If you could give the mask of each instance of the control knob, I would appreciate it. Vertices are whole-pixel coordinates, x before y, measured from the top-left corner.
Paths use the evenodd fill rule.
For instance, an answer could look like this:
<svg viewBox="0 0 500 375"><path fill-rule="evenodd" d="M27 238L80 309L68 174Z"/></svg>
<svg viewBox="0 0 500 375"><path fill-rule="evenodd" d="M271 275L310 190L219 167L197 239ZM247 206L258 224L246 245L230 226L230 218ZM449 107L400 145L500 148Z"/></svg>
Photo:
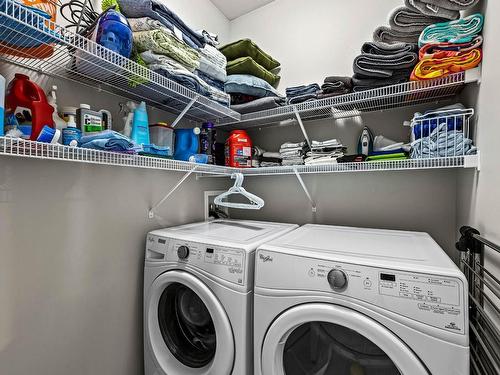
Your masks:
<svg viewBox="0 0 500 375"><path fill-rule="evenodd" d="M188 258L189 256L190 251L188 247L186 246L180 246L177 250L177 254L179 259L184 260Z"/></svg>
<svg viewBox="0 0 500 375"><path fill-rule="evenodd" d="M348 281L347 276L345 272L339 269L332 269L328 274L327 278L330 285L332 289L337 290L342 290L346 288L347 286Z"/></svg>

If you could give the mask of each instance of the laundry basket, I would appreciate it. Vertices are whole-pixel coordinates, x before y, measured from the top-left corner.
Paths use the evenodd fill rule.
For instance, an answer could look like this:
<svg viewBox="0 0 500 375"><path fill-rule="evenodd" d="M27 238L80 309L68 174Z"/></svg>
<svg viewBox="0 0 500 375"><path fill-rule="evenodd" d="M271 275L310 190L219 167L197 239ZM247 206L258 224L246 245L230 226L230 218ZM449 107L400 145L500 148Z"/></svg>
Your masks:
<svg viewBox="0 0 500 375"><path fill-rule="evenodd" d="M410 125L411 127L411 159L417 159L451 157L456 157L476 154L477 150L473 143L471 128L471 120L474 114L474 109L456 109L440 110L428 112L422 115L416 114Z"/></svg>

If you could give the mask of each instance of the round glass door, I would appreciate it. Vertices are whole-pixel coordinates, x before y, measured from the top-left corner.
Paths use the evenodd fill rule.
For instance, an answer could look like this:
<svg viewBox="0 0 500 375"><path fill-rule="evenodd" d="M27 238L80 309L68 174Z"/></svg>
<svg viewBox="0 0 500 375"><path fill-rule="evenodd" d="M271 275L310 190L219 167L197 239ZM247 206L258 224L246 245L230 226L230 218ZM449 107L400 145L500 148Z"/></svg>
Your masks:
<svg viewBox="0 0 500 375"><path fill-rule="evenodd" d="M399 371L387 354L370 340L353 330L336 324L324 322L310 322L301 325L292 332L286 341L283 352L283 365L285 375L400 375Z"/></svg>
<svg viewBox="0 0 500 375"><path fill-rule="evenodd" d="M166 345L172 354L183 364L188 367L195 368L200 368L206 366L214 359L216 351L216 334L213 320L207 307L197 294L193 290L182 284L178 283L173 283L166 288L160 298L158 310L158 315L160 330Z"/></svg>

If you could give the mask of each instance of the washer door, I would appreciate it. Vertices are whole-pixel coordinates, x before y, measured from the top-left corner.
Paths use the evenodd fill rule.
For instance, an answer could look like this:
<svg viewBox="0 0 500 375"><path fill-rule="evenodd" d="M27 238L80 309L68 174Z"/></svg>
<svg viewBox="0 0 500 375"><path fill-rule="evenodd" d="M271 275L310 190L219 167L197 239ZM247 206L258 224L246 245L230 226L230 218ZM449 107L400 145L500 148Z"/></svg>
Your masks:
<svg viewBox="0 0 500 375"><path fill-rule="evenodd" d="M261 358L262 375L428 375L429 373L411 350L395 335L377 322L355 311L335 305L323 304L305 304L286 311L275 320L267 332L262 349Z"/></svg>
<svg viewBox="0 0 500 375"><path fill-rule="evenodd" d="M230 375L234 364L234 339L231 325L224 309L216 297L203 282L191 274L180 271L169 271L158 277L153 283L150 289L146 320L147 344L158 367L164 374L173 375L207 375L211 374Z"/></svg>

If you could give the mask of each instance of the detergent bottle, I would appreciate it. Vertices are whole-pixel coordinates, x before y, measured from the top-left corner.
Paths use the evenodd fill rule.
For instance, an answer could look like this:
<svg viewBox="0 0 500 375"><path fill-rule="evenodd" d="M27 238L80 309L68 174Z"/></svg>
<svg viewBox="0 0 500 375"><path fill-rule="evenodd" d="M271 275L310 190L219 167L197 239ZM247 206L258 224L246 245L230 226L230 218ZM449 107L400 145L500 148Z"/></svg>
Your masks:
<svg viewBox="0 0 500 375"><path fill-rule="evenodd" d="M140 104L134 111L131 136L130 138L135 142L140 145L150 145L149 127L148 116L145 102L141 102Z"/></svg>
<svg viewBox="0 0 500 375"><path fill-rule="evenodd" d="M44 126L55 128L53 117L53 108L48 102L45 94L41 87L30 80L28 76L21 74L16 74L14 79L9 83L6 94L5 107L6 115L13 115L18 107L23 107L31 110L32 126L30 139L36 141Z"/></svg>
<svg viewBox="0 0 500 375"><path fill-rule="evenodd" d="M193 129L175 129L175 148L174 159L184 161L189 161L192 156L198 154L199 144L199 140L200 128L197 127Z"/></svg>

